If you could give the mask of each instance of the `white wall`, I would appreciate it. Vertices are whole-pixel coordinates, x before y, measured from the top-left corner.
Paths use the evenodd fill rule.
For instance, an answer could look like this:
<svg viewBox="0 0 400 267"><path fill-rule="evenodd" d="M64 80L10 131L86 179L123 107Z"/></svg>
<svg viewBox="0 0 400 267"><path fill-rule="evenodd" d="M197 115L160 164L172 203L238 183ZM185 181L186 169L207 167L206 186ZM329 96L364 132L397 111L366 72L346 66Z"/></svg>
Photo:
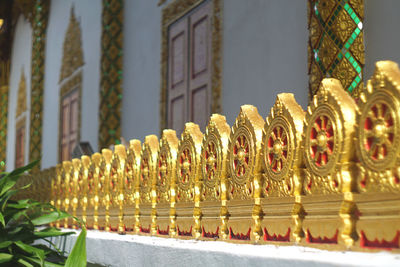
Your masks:
<svg viewBox="0 0 400 267"><path fill-rule="evenodd" d="M30 116L29 110L30 108L31 60L32 29L28 21L21 15L20 15L17 22L15 30L12 50L11 61L9 92L8 113L7 136L6 167L6 171L10 171L14 169L15 163L15 145L16 129L15 120L17 100L18 90L22 68L26 77L27 102L25 147L25 163L27 163L29 159L29 138Z"/></svg>
<svg viewBox="0 0 400 267"><path fill-rule="evenodd" d="M307 23L307 4L305 0L300 1L286 0L224 0L223 61L223 77L222 112L227 118L228 123L232 126L242 104L254 104L263 118L267 117L270 109L275 102L277 94L283 92L293 92L298 103L305 108L308 102L307 47L308 34Z"/></svg>
<svg viewBox="0 0 400 267"><path fill-rule="evenodd" d="M157 6L157 1L148 1L136 0L136 1L124 1L124 51L123 84L122 121L122 136L127 140L134 138L144 140L145 135L154 134L159 134L160 69L161 39L161 12L162 8Z"/></svg>
<svg viewBox="0 0 400 267"><path fill-rule="evenodd" d="M58 155L59 103L59 94L60 90L59 81L62 59L64 38L69 23L71 6L74 5L76 18L80 22L82 37L83 55L85 64L82 69L83 74L82 89L81 122L81 141L89 141L93 149L97 151L98 137L98 121L99 99L100 73L101 43L101 21L102 1L78 0L52 0L50 7L50 12L47 33L45 72L44 111L43 122L42 149L42 169L57 165Z"/></svg>
<svg viewBox="0 0 400 267"><path fill-rule="evenodd" d="M400 1L396 0L382 0L378 1L374 0L365 0L365 21L364 25L365 37L366 62L365 67L365 82L370 78L374 71L376 61L385 60L391 60L400 64L400 31L399 33L400 19L399 13L400 7Z"/></svg>

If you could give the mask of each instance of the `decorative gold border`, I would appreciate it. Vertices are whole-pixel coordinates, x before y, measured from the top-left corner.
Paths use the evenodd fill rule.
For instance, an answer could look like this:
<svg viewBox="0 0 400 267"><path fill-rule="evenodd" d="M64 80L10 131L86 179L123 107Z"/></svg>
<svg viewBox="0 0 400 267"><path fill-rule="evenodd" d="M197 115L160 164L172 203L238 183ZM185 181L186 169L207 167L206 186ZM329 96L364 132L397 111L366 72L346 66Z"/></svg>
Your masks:
<svg viewBox="0 0 400 267"><path fill-rule="evenodd" d="M191 10L207 0L176 0L169 4L162 10L161 33L162 37L161 60L161 76L160 99L160 136L162 133L163 129L167 128L167 90L168 58L168 27ZM210 0L213 4L213 18L212 41L212 75L211 79L212 83L212 104L211 113L218 113L222 111L221 104L222 76L222 0Z"/></svg>
<svg viewBox="0 0 400 267"><path fill-rule="evenodd" d="M72 91L77 90L78 90L79 97L78 95L79 102L78 109L78 133L77 142L81 141L80 140L81 134L80 129L81 131L81 119L82 101L81 96L82 98L82 70L79 70L79 71L72 75L73 76L69 78L68 77L66 82L62 85L60 89L59 100L59 111L58 140L58 151L57 156L58 162L61 162L61 158L60 153L61 149L62 121L62 99L67 95L71 93Z"/></svg>
<svg viewBox="0 0 400 267"><path fill-rule="evenodd" d="M124 0L102 0L102 25L101 44L100 75L100 100L99 113L98 146L99 150L106 147L120 143L121 131L123 84L123 49L124 5Z"/></svg>
<svg viewBox="0 0 400 267"><path fill-rule="evenodd" d="M46 37L47 24L49 15L50 4L50 0L35 0L34 17L32 28L33 34L31 72L31 101L30 124L29 161L40 160L42 151L42 133L43 111L44 80L45 70L45 59ZM36 172L40 170L40 164L36 164L32 169L32 172Z"/></svg>

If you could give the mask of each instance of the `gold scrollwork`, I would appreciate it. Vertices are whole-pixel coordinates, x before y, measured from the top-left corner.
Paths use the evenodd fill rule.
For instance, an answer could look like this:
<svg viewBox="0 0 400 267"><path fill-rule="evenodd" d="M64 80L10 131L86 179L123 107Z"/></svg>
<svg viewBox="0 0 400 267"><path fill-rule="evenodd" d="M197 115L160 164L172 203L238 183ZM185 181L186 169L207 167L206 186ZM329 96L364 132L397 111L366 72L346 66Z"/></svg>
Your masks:
<svg viewBox="0 0 400 267"><path fill-rule="evenodd" d="M262 192L254 192L256 182L259 190L261 185L259 179L261 165L260 152L261 148L262 132L264 125L264 121L260 115L259 115L256 107L249 105L243 105L230 134L228 158L229 162L229 174L231 179L229 186L230 198L241 199L250 199L252 196L257 197L254 193L259 194Z"/></svg>
<svg viewBox="0 0 400 267"><path fill-rule="evenodd" d="M110 214L111 196L112 198L111 191L111 178L112 160L113 154L111 150L109 149L102 149L102 156L103 160L102 163L103 189L103 205L105 209L105 223L104 221L105 226L104 226L106 231L111 231L110 218Z"/></svg>
<svg viewBox="0 0 400 267"><path fill-rule="evenodd" d="M136 192L139 192L136 207L136 214L135 212L137 230L139 226L139 231L142 232L141 227L143 227L141 220L142 215L140 211L141 208L140 205L145 204L151 208L151 229L149 230L152 234L156 234L157 230L156 217L157 217L156 210L157 199L156 188L156 169L158 153L159 144L158 139L156 135L147 135L142 147L139 180L139 186L136 190ZM137 221L139 218L139 222Z"/></svg>
<svg viewBox="0 0 400 267"><path fill-rule="evenodd" d="M91 159L88 155L83 155L81 158L81 171L80 176L78 181L79 185L79 196L80 194L79 205L81 206L82 210L82 220L85 226L87 223L87 210L89 202L89 201L88 197L90 192L89 181L89 175L91 163Z"/></svg>
<svg viewBox="0 0 400 267"><path fill-rule="evenodd" d="M157 199L158 203L169 203L170 207L169 214L169 233L172 237L177 235L176 215L176 209L175 205L177 200L176 198L177 194L176 171L176 167L179 141L174 130L166 129L163 132L160 142L157 170Z"/></svg>
<svg viewBox="0 0 400 267"><path fill-rule="evenodd" d="M79 200L80 196L79 191L79 182L81 175L81 163L80 159L76 158L72 159L72 164L73 172L71 184L72 200L72 213L73 217L77 217L77 209L79 205ZM73 228L77 230L77 225L75 220L73 220Z"/></svg>
<svg viewBox="0 0 400 267"><path fill-rule="evenodd" d="M62 177L63 203L63 208L65 212L68 212L69 210L71 200L70 199L70 193L71 187L70 183L71 179L72 163L69 161L63 161L62 164L62 169L63 169L62 173ZM63 227L65 228L69 228L69 219L65 217Z"/></svg>
<svg viewBox="0 0 400 267"><path fill-rule="evenodd" d="M150 135L145 137L145 141L144 141L141 154L140 175L139 183L140 189L140 198L142 202L151 202L153 185L155 185L156 180L155 179L157 158L159 143L156 135Z"/></svg>
<svg viewBox="0 0 400 267"><path fill-rule="evenodd" d="M400 184L398 168L400 159L397 149L400 143L400 118L398 112L400 105L399 101L400 97L400 70L396 63L389 61L376 62L376 70L371 80L369 80L366 89L360 95L359 107L360 111L357 115L357 141L356 149L357 155L360 161L357 165L360 172L357 183L357 187L361 192L366 191L385 191L400 190Z"/></svg>
<svg viewBox="0 0 400 267"><path fill-rule="evenodd" d="M228 150L229 137L230 133L230 128L226 121L226 117L218 114L213 114L211 117L203 140L202 147L201 168L203 180L203 185L201 191L201 195L204 200L214 200L218 201L221 197L221 180L226 178L226 162Z"/></svg>
<svg viewBox="0 0 400 267"><path fill-rule="evenodd" d="M298 172L302 166L303 158L301 147L303 128L303 122L305 117L305 113L301 107L296 101L293 94L287 93L282 93L277 96L275 104L271 109L270 115L267 117L263 135L262 153L264 176L264 194L270 196L277 196L300 195L302 190L302 176Z"/></svg>
<svg viewBox="0 0 400 267"><path fill-rule="evenodd" d="M176 194L171 194L170 189L175 186L176 182L176 165L178 145L179 141L174 130L167 129L163 131L162 139L161 137L158 159L157 172L157 201L162 202L176 201L171 199L171 195Z"/></svg>
<svg viewBox="0 0 400 267"><path fill-rule="evenodd" d="M200 171L199 165L200 167L201 144L203 136L198 125L190 122L185 124L185 128L181 136L181 139L179 143L177 165L177 202L187 202L194 201L194 188L196 180L196 177L199 177Z"/></svg>
<svg viewBox="0 0 400 267"><path fill-rule="evenodd" d="M100 167L101 167L102 159L102 155L99 153L94 153L91 157L91 161L92 163L90 169L90 171L92 175L92 180L93 184L91 185L92 191L92 196L90 200L90 203L92 203L94 209L93 214L93 229L98 230L99 230L98 215L98 210L101 203L102 192L103 192L101 177L102 177Z"/></svg>
<svg viewBox="0 0 400 267"><path fill-rule="evenodd" d="M116 179L115 201L118 206L119 210L118 217L118 233L125 233L124 210L124 205L125 199L124 192L124 188L126 184L126 161L127 155L125 146L121 144L117 144L114 149L114 163L116 166L116 171L117 181Z"/></svg>
<svg viewBox="0 0 400 267"><path fill-rule="evenodd" d="M141 148L141 144L140 140L134 139L129 141L129 147L127 152L126 175L126 179L125 184L126 182L124 193L125 191L125 203L128 205L135 205L135 183L139 176L140 169L140 165L141 157L140 159Z"/></svg>
<svg viewBox="0 0 400 267"><path fill-rule="evenodd" d="M353 183L352 179L347 179L347 176L351 170L351 165L354 160L354 144L353 140L354 136L355 114L358 109L354 101L342 88L340 81L332 78L322 80L320 88L310 104L307 111L305 121L305 127L303 139L304 145L304 158L307 168L304 186L305 193L328 193L351 192L353 189Z"/></svg>

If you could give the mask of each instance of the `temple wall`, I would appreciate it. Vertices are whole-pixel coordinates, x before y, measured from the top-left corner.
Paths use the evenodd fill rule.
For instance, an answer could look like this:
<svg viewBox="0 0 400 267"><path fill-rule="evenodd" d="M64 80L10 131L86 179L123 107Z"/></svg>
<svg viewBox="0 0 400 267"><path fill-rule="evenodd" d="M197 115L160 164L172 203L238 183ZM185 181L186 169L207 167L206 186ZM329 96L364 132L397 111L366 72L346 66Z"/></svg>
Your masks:
<svg viewBox="0 0 400 267"><path fill-rule="evenodd" d="M134 138L143 140L146 135L159 132L159 111L160 89L160 66L161 44L161 14L162 8L158 6L156 1L125 1L124 26L124 58L122 115L122 136L127 140Z"/></svg>
<svg viewBox="0 0 400 267"><path fill-rule="evenodd" d="M100 70L101 46L101 19L102 5L101 1L73 1L52 1L50 7L50 11L47 34L45 73L44 108L43 124L42 169L57 164L58 158L58 146L59 109L60 101L59 97L60 87L59 82L63 51L63 44L67 27L69 23L71 6L74 5L75 15L81 26L84 64L82 68L83 77L82 84L81 126L80 141L89 141L93 149L97 151L98 135L98 120L99 98Z"/></svg>
<svg viewBox="0 0 400 267"><path fill-rule="evenodd" d="M15 165L15 142L16 132L15 121L18 89L22 70L24 71L26 82L27 109L26 128L29 134L29 113L30 99L31 63L31 55L32 29L28 21L21 15L18 19L14 34L14 45L12 50L11 61L12 62L10 71L9 96L8 116L7 135L7 171L13 170ZM29 135L25 135L25 151L29 151ZM28 162L29 154L25 152L25 162Z"/></svg>
<svg viewBox="0 0 400 267"><path fill-rule="evenodd" d="M396 62L400 62L400 55L399 51L400 47L400 37L399 33L400 18L397 11L400 10L400 1L394 0L385 0L381 1L371 0L365 0L365 51L366 59L365 72L365 80L369 79L375 68L375 62L382 60L391 60Z"/></svg>
<svg viewBox="0 0 400 267"><path fill-rule="evenodd" d="M307 39L308 35L307 24L307 4L305 0L300 1L280 0L267 1L263 0L244 1L240 0L225 0L224 5L223 58L223 79L222 112L227 118L229 124L233 123L238 111L237 107L244 104L251 104L256 106L263 117L267 116L269 107L273 105L277 94L281 92L293 92L299 104L305 108L308 102L307 47Z"/></svg>

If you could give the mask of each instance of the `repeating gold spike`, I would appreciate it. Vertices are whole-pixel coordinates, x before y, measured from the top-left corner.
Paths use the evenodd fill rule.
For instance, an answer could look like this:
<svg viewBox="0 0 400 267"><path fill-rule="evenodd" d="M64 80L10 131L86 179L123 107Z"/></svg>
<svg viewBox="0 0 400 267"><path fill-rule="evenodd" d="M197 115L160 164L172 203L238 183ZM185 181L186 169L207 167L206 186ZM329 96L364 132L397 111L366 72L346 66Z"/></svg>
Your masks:
<svg viewBox="0 0 400 267"><path fill-rule="evenodd" d="M156 186L157 190L157 234L161 236L169 236L167 235L175 236L177 235L176 226L176 211L175 207L176 201L176 166L178 145L179 141L174 130L166 129L163 132L160 142L156 174L157 180Z"/></svg>
<svg viewBox="0 0 400 267"><path fill-rule="evenodd" d="M110 207L112 199L111 192L111 174L112 164L113 152L109 149L104 148L106 149L102 149L103 165L102 175L103 183L103 203L105 211L104 214L104 226L106 231L111 231L110 218Z"/></svg>

